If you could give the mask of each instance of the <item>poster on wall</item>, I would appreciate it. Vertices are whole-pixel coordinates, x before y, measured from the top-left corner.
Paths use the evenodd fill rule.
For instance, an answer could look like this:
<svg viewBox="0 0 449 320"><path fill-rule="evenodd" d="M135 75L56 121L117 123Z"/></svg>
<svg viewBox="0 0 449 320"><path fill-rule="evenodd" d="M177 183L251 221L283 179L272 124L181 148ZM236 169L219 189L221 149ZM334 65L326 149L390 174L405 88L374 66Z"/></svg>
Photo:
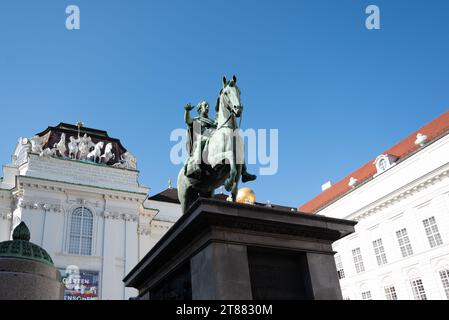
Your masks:
<svg viewBox="0 0 449 320"><path fill-rule="evenodd" d="M98 272L81 270L77 266L71 265L64 269L59 269L64 287L64 300L98 300L99 276Z"/></svg>

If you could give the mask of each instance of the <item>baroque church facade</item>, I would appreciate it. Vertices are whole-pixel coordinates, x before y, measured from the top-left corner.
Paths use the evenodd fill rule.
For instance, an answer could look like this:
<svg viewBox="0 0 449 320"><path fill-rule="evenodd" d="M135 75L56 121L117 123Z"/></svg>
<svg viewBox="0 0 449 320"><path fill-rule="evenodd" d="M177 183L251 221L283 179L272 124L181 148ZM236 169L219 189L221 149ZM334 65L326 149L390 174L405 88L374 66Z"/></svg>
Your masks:
<svg viewBox="0 0 449 320"><path fill-rule="evenodd" d="M181 214L179 206L174 211L148 199L148 188L140 184L136 158L124 148L120 141L111 137L104 131L62 123L54 127L50 127L30 139L20 137L10 163L3 166L3 177L0 184L0 241L10 239L13 228L24 220L31 232L31 241L45 248L60 271L65 287L65 299L128 299L136 295L133 289L124 287L122 279L152 247Z"/></svg>

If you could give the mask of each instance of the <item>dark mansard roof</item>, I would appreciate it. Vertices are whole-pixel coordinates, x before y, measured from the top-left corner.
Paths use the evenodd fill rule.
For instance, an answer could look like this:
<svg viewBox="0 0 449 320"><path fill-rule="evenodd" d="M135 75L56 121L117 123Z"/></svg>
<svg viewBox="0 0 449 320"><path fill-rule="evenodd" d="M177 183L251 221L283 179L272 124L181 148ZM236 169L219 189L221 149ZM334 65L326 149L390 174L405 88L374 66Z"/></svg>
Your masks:
<svg viewBox="0 0 449 320"><path fill-rule="evenodd" d="M44 142L43 147L46 148L53 148L54 144L58 143L60 141L62 133L66 133L66 143L68 143L71 136L77 139L78 135L78 126L61 122L56 126L50 126L43 131L37 134L39 136L43 138ZM85 134L91 138L93 143L97 143L102 141L106 144L111 143L113 147L112 151L116 156L116 162L127 150L122 144L119 139L109 137L108 133L106 131L85 127L80 127L79 132L81 137Z"/></svg>

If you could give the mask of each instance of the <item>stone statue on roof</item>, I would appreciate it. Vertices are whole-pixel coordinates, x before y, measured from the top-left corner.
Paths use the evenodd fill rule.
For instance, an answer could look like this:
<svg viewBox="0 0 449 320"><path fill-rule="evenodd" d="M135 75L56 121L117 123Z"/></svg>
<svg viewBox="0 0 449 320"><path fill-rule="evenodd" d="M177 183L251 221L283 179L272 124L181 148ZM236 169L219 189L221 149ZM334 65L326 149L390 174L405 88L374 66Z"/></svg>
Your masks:
<svg viewBox="0 0 449 320"><path fill-rule="evenodd" d="M79 159L82 160L87 160L87 158L91 150L91 149L95 147L95 144L92 142L91 137L87 136L87 134L83 134L85 135L79 138L80 141L79 144Z"/></svg>
<svg viewBox="0 0 449 320"><path fill-rule="evenodd" d="M43 146L44 142L42 138L41 137L37 135L28 140L31 142L31 152L40 154L43 150Z"/></svg>
<svg viewBox="0 0 449 320"><path fill-rule="evenodd" d="M78 143L79 145L80 139L76 139L72 136L70 136L68 145L69 151L69 158L71 158L76 159L78 154L79 148Z"/></svg>

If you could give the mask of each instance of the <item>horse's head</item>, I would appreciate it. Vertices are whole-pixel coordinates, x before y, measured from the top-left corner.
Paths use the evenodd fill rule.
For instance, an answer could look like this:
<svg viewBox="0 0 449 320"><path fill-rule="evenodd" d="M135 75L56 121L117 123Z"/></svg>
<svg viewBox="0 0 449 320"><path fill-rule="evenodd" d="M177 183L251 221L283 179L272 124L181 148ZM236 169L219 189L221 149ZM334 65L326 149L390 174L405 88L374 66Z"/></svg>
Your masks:
<svg viewBox="0 0 449 320"><path fill-rule="evenodd" d="M223 79L223 88L221 91L220 98L222 101L224 106L230 110L238 117L241 115L243 108L240 101L240 89L236 86L237 79L235 75L234 75L232 80L228 81L225 76Z"/></svg>

